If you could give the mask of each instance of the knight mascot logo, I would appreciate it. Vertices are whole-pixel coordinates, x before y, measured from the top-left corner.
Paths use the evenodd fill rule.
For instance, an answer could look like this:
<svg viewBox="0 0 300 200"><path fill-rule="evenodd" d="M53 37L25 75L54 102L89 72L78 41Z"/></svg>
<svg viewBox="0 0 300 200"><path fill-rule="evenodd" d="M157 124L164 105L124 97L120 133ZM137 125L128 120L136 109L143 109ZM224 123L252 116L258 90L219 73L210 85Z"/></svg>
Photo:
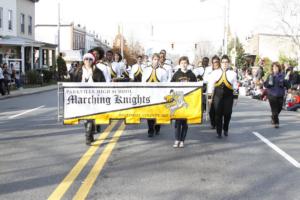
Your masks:
<svg viewBox="0 0 300 200"><path fill-rule="evenodd" d="M182 91L178 91L170 90L170 94L164 97L167 103L166 106L170 111L170 115L173 116L177 110L183 107L187 108L188 106L184 99L184 92Z"/></svg>

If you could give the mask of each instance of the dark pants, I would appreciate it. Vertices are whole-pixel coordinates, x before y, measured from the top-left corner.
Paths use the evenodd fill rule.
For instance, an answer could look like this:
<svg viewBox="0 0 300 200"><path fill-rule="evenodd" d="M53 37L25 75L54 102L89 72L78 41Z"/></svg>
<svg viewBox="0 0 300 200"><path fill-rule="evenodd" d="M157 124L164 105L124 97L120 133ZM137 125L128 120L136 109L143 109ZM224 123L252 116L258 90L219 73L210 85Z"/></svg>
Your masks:
<svg viewBox="0 0 300 200"><path fill-rule="evenodd" d="M225 132L228 132L229 126L229 125L231 118L233 103L233 96L227 95L221 95L215 94L213 102L215 111L215 115L216 129L218 135L221 135L222 133L222 127Z"/></svg>
<svg viewBox="0 0 300 200"><path fill-rule="evenodd" d="M187 120L176 120L175 125L175 137L177 141L185 141L185 140L187 133L188 127Z"/></svg>
<svg viewBox="0 0 300 200"><path fill-rule="evenodd" d="M209 115L210 119L211 126L214 127L216 126L215 117L215 110L213 102L210 107Z"/></svg>
<svg viewBox="0 0 300 200"><path fill-rule="evenodd" d="M269 102L271 109L272 115L272 119L275 124L279 124L279 115L282 109L283 105L284 98L282 97L278 97L270 95L268 95Z"/></svg>
<svg viewBox="0 0 300 200"><path fill-rule="evenodd" d="M5 95L5 88L4 79L0 79L0 91L2 95Z"/></svg>
<svg viewBox="0 0 300 200"><path fill-rule="evenodd" d="M155 122L155 120L147 120L148 126L148 134L152 135L155 133L153 132L159 133L160 129L160 125L156 125Z"/></svg>
<svg viewBox="0 0 300 200"><path fill-rule="evenodd" d="M10 80L4 79L4 83L7 94L10 94Z"/></svg>
<svg viewBox="0 0 300 200"><path fill-rule="evenodd" d="M300 104L296 104L292 106L287 108L288 111L297 111L297 109L300 109Z"/></svg>

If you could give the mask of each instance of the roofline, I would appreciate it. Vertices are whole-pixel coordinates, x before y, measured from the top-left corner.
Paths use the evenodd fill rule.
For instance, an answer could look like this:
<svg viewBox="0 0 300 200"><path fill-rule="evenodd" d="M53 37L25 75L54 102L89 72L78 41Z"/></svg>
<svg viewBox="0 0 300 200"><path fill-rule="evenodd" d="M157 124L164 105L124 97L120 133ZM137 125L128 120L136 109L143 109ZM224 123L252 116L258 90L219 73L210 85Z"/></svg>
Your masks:
<svg viewBox="0 0 300 200"><path fill-rule="evenodd" d="M57 24L39 24L35 25L35 27L56 27L59 25ZM73 24L62 24L59 26L64 27L73 26Z"/></svg>
<svg viewBox="0 0 300 200"><path fill-rule="evenodd" d="M292 35L284 34L278 34L264 33L258 33L255 35L264 36L272 36L287 37L292 37ZM300 35L298 35L295 37L300 37Z"/></svg>

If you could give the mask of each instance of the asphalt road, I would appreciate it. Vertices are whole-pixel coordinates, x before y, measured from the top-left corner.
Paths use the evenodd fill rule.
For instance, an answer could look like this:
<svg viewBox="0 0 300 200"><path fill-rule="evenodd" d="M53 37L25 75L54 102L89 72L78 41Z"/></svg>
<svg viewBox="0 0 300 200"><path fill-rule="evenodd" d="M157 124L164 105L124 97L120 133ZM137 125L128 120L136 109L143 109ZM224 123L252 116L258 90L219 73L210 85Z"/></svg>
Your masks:
<svg viewBox="0 0 300 200"><path fill-rule="evenodd" d="M160 135L153 138L147 138L147 127L145 122L139 125L125 125L120 121L102 127L103 132L97 135L98 139L91 148L86 145L82 125L74 126L63 126L61 122L57 122L56 106L57 102L56 91L52 91L43 93L8 99L0 100L0 199L26 199L30 200L53 199L123 199L127 200L140 199L185 199L238 200L242 199L287 200L300 200L300 116L299 112L284 112L280 115L281 125L280 129L274 129L270 124L270 111L268 103L241 97L237 106L234 110L228 138L217 139L214 131L205 123L198 126L190 126L184 149L176 149L172 147L174 140L174 127L170 125L162 127Z"/></svg>

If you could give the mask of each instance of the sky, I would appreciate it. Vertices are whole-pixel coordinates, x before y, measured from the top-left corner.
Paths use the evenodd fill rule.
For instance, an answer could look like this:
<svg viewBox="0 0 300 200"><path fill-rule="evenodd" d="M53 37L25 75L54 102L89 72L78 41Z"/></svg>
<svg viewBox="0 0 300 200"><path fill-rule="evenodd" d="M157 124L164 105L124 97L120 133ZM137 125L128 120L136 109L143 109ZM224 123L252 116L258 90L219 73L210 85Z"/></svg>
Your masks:
<svg viewBox="0 0 300 200"><path fill-rule="evenodd" d="M60 2L61 8L61 23L68 23L73 22L82 26L86 26L87 30L94 31L99 34L102 38L111 41L117 33L119 24L122 24L124 34L126 38L131 40L140 41L146 49L153 45L156 49L163 48L170 50L172 42L174 43L175 51L182 54L189 53L193 50L195 43L210 41L216 50L221 46L224 31L225 7L225 0L83 0L40 0L36 5L36 24L57 24L58 2ZM229 13L231 33L240 37L242 41L253 33L261 32L266 33L272 33L276 32L274 16L270 10L268 0L230 0L230 11ZM153 27L153 36L151 33L151 27Z"/></svg>

